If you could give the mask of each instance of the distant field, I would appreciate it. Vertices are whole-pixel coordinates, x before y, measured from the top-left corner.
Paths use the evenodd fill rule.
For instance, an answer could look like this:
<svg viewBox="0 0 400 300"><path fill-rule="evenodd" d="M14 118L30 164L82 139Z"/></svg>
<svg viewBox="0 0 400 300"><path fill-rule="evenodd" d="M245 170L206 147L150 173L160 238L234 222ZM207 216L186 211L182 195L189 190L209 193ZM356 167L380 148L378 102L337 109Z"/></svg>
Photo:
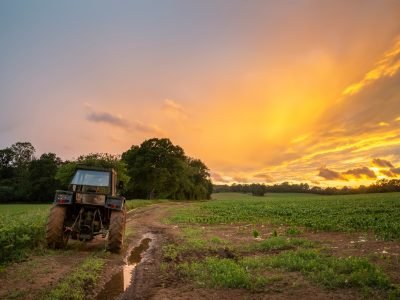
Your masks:
<svg viewBox="0 0 400 300"><path fill-rule="evenodd" d="M205 202L187 209L180 209L170 218L172 222L179 223L224 224L245 222L272 223L280 223L291 225L303 226L318 230L335 231L372 231L380 237L386 239L400 239L400 193L392 193L353 195L324 196L308 194L268 194L262 198L244 194L232 193L218 193L213 195L214 201Z"/></svg>

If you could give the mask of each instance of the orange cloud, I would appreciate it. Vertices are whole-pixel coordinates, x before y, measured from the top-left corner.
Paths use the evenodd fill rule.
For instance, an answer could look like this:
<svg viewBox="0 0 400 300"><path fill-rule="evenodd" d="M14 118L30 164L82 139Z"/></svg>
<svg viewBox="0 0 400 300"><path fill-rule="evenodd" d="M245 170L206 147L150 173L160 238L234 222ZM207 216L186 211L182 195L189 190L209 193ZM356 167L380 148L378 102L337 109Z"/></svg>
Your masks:
<svg viewBox="0 0 400 300"><path fill-rule="evenodd" d="M129 123L119 115L114 115L110 113L106 112L98 112L92 111L90 112L89 112L86 118L90 121L92 122L105 123L115 126L125 128L129 127Z"/></svg>
<svg viewBox="0 0 400 300"><path fill-rule="evenodd" d="M222 183L228 183L229 181L223 178L221 174L215 172L211 172L211 175L210 173L212 180L212 181Z"/></svg>
<svg viewBox="0 0 400 300"><path fill-rule="evenodd" d="M234 182L241 183L247 183L249 181L248 178L240 176L236 176L232 178Z"/></svg>
<svg viewBox="0 0 400 300"><path fill-rule="evenodd" d="M269 182L274 182L274 180L272 176L266 173L258 173L253 176L253 178L259 178L264 180L265 181L271 183Z"/></svg>
<svg viewBox="0 0 400 300"><path fill-rule="evenodd" d="M366 86L379 79L386 77L390 77L397 73L400 68L400 38L398 38L393 47L385 53L383 57L376 65L373 69L366 74L362 80L349 86L343 91L343 95L352 95L357 93L361 90Z"/></svg>
<svg viewBox="0 0 400 300"><path fill-rule="evenodd" d="M318 176L323 178L327 180L338 180L347 181L353 179L376 179L377 177L375 173L370 169L366 167L362 167L348 170L349 171L342 172L338 172L328 169L325 167L321 167L319 170Z"/></svg>
<svg viewBox="0 0 400 300"><path fill-rule="evenodd" d="M372 165L377 167L386 168L392 168L394 167L392 163L390 161L378 158L376 158L372 160Z"/></svg>
<svg viewBox="0 0 400 300"><path fill-rule="evenodd" d="M165 132L158 127L158 126L150 124L146 124L138 120L136 120L135 122L134 120L133 128L136 130L144 133L153 134L157 136L165 136Z"/></svg>
<svg viewBox="0 0 400 300"><path fill-rule="evenodd" d="M176 100L169 99L165 99L163 103L163 109L175 117L180 117L178 118L186 119L188 118L188 114L182 105L175 101Z"/></svg>
<svg viewBox="0 0 400 300"><path fill-rule="evenodd" d="M342 173L343 176L348 179L352 178L359 179L376 179L377 177L375 173L373 171L366 167L360 167L362 168L358 168L352 169Z"/></svg>
<svg viewBox="0 0 400 300"><path fill-rule="evenodd" d="M318 176L323 178L327 180L348 180L339 172L338 172L328 169L325 167L320 167L319 170Z"/></svg>

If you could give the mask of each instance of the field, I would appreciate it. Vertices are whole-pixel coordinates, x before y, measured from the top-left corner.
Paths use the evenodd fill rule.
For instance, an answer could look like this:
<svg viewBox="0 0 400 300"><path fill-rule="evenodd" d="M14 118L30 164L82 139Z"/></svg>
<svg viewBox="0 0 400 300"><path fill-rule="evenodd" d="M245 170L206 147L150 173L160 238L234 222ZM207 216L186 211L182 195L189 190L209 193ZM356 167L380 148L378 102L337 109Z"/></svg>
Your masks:
<svg viewBox="0 0 400 300"><path fill-rule="evenodd" d="M50 206L45 204L40 204L38 205L4 205L0 206L0 264L10 261L23 259L30 253L32 248L38 248L44 240L44 228Z"/></svg>
<svg viewBox="0 0 400 300"><path fill-rule="evenodd" d="M316 230L337 231L371 231L381 238L388 239L400 239L400 195L396 193L375 194L342 196L322 196L306 194L272 194L259 198L248 195L229 193L214 194L214 199L219 201L208 202L195 207L193 211L183 210L172 218L172 221L179 223L210 224L226 224L242 222L269 223L305 226Z"/></svg>
<svg viewBox="0 0 400 300"><path fill-rule="evenodd" d="M188 298L254 299L319 298L358 299L368 297L380 299L396 299L400 297L400 194L394 193L341 196L322 196L306 194L269 194L263 197L232 193L213 194L213 200L195 202L156 200L127 200L128 209L132 209L127 226L129 234L126 252L150 234L152 247L146 256L148 260L137 266L134 287L125 291L125 297L162 298L174 299L180 296ZM82 247L76 242L63 251L49 251L44 248L44 228L50 205L2 205L0 209L0 241L1 261L0 284L17 283L5 294L0 293L0 297L24 299L31 294L33 298L64 299L72 286L83 286L90 281L90 288L78 290L73 299L91 298L100 291L112 274L121 267L121 256L105 254L103 242ZM40 277L31 287L24 287L27 276Z"/></svg>

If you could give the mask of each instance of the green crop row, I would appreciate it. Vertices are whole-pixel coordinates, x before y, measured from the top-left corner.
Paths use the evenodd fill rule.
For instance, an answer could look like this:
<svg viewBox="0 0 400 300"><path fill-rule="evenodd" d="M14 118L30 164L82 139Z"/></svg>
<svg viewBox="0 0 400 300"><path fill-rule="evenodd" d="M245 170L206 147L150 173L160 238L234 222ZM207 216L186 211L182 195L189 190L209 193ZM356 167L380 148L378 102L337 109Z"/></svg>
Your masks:
<svg viewBox="0 0 400 300"><path fill-rule="evenodd" d="M255 197L248 195L236 195L220 193L215 201L200 203L188 208L183 208L175 212L169 220L173 223L227 224L234 223L274 223L309 227L316 230L335 231L371 231L380 237L386 239L400 239L400 193L371 194L363 195L318 196L312 195L307 196L295 194L269 194L264 197Z"/></svg>
<svg viewBox="0 0 400 300"><path fill-rule="evenodd" d="M29 251L42 243L45 234L44 229L50 205L2 205L0 208L0 264L10 261L23 259Z"/></svg>

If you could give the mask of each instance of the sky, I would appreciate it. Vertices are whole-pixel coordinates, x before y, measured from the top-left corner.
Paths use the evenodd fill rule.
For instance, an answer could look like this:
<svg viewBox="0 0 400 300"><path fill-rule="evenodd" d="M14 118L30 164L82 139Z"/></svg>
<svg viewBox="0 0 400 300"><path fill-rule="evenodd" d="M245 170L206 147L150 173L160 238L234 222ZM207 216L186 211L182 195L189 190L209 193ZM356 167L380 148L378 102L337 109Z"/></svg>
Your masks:
<svg viewBox="0 0 400 300"><path fill-rule="evenodd" d="M2 0L0 4L0 149L19 141L30 141L38 153L53 152L65 160L93 152L121 153L149 138L169 138L184 149L187 155L201 159L210 169L214 183L251 183L307 182L312 185L331 186L352 186L371 183L383 178L400 178L400 0L313 1L309 0L225 0L61 1L39 1Z"/></svg>

